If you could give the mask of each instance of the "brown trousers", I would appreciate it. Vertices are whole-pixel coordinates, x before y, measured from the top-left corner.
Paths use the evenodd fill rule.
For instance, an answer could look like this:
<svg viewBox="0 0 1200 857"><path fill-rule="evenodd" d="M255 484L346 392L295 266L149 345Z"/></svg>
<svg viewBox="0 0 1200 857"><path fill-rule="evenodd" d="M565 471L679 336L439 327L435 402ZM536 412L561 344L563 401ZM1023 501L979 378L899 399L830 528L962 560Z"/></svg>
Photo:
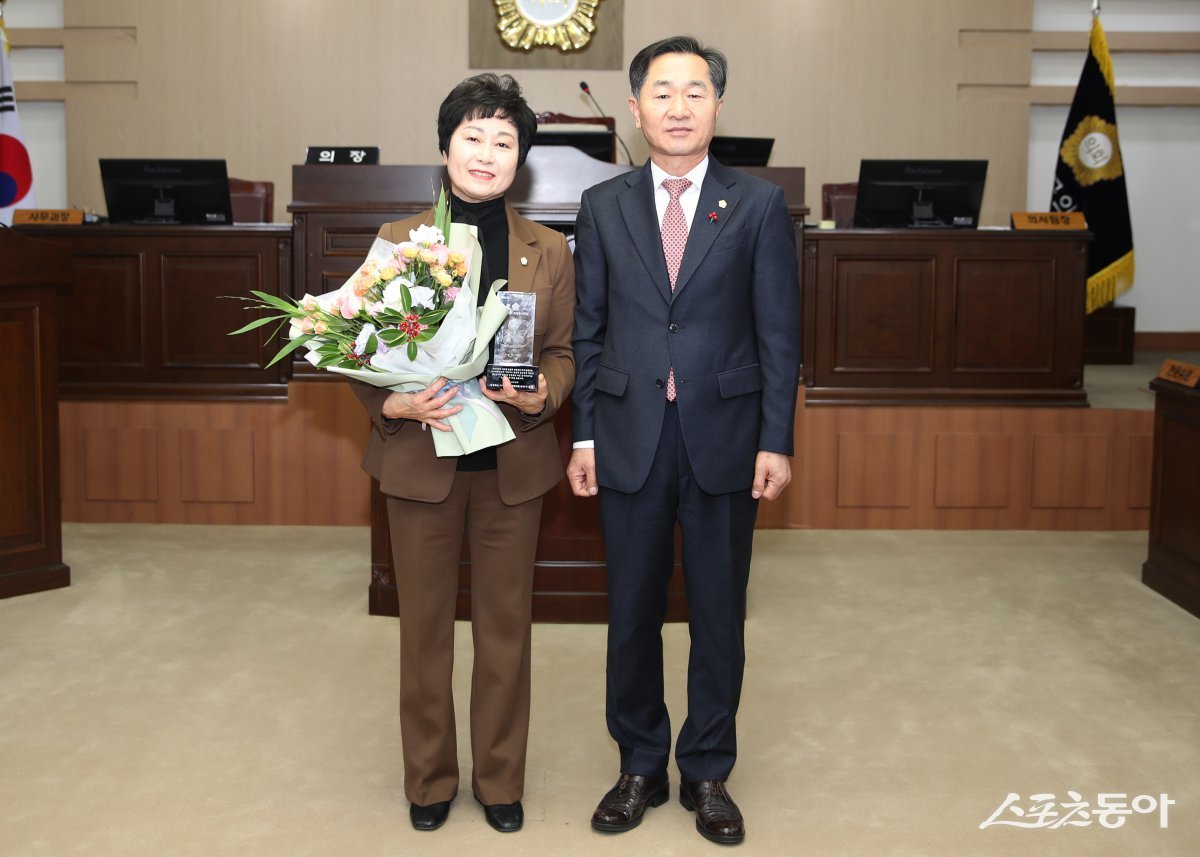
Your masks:
<svg viewBox="0 0 1200 857"><path fill-rule="evenodd" d="M471 607L474 654L470 707L473 794L484 804L507 804L523 797L530 706L532 581L542 498L509 507L499 497L496 471L456 473L449 497L437 504L387 498L401 625L400 713L407 799L422 806L455 798L459 777L452 681L455 616L462 537L466 534L472 562Z"/></svg>

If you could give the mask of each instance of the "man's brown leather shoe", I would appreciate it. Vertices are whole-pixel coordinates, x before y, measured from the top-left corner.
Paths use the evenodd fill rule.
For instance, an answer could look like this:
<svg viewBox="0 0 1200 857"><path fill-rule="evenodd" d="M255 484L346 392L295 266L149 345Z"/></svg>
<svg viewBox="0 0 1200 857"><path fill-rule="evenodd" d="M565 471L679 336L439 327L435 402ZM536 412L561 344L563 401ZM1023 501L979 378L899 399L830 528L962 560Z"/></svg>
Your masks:
<svg viewBox="0 0 1200 857"><path fill-rule="evenodd" d="M623 832L637 827L641 823L645 807L659 807L669 799L669 782L667 776L653 777L636 776L622 773L614 787L607 792L593 814L591 822L593 829L604 832Z"/></svg>
<svg viewBox="0 0 1200 857"><path fill-rule="evenodd" d="M725 783L716 779L696 782L682 781L680 791L680 802L687 810L696 812L696 828L705 839L721 844L740 844L745 838L744 821L740 810L725 788Z"/></svg>

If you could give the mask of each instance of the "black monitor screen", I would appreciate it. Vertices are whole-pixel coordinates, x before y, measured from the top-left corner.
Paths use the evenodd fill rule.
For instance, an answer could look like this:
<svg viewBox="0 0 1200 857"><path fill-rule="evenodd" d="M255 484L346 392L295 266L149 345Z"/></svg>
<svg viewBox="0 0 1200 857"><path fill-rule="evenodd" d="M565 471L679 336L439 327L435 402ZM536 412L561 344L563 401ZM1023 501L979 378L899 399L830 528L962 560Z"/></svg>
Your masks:
<svg viewBox="0 0 1200 857"><path fill-rule="evenodd" d="M973 228L978 226L987 168L986 160L861 160L854 219L855 228L948 227Z"/></svg>
<svg viewBox="0 0 1200 857"><path fill-rule="evenodd" d="M714 136L710 142L709 151L720 163L729 166L767 166L775 138Z"/></svg>
<svg viewBox="0 0 1200 857"><path fill-rule="evenodd" d="M100 159L100 169L110 223L121 223L226 225L232 223L232 216L226 162L218 159Z"/></svg>
<svg viewBox="0 0 1200 857"><path fill-rule="evenodd" d="M533 141L534 146L571 146L600 161L614 163L614 132L602 126L596 126L598 130L556 130L553 124L539 126Z"/></svg>

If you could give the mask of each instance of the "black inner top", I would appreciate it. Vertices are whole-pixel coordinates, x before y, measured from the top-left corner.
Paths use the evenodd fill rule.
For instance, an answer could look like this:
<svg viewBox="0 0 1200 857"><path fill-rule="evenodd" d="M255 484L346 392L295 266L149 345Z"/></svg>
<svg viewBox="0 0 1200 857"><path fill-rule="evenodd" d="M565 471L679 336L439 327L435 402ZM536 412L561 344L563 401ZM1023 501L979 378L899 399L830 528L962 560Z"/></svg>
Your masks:
<svg viewBox="0 0 1200 857"><path fill-rule="evenodd" d="M508 246L509 232L505 206L503 197L477 203L466 202L451 193L451 221L476 226L483 253L483 259L478 300L481 306L490 292L492 282L497 279L508 279ZM489 447L458 458L457 469L461 471L477 471L494 470L497 466L496 447Z"/></svg>

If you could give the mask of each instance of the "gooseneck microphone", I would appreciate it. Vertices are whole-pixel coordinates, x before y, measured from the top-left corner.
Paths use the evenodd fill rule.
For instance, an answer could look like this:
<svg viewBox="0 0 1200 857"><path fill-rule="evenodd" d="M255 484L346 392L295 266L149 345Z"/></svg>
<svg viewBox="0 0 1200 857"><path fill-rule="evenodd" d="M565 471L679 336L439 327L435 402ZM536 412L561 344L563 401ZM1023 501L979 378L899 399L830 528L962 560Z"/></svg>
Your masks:
<svg viewBox="0 0 1200 857"><path fill-rule="evenodd" d="M602 117L609 118L592 94L586 81L581 81L579 85L581 90L591 101ZM613 133L615 138L623 150L630 165L634 165L630 152L622 139L616 131L614 123Z"/></svg>

